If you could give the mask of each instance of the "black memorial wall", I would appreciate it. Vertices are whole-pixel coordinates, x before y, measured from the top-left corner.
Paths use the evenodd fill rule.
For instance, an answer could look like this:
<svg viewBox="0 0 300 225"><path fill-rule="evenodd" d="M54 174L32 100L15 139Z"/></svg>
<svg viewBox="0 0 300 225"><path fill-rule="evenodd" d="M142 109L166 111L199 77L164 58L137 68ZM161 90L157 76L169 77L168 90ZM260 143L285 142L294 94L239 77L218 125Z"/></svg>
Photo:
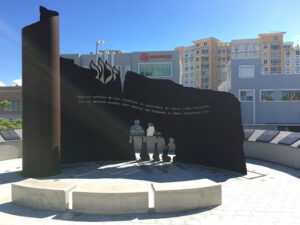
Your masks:
<svg viewBox="0 0 300 225"><path fill-rule="evenodd" d="M170 148L175 148L175 161L191 163L220 168L245 174L246 168L243 146L244 133L241 123L240 103L232 94L228 93L184 87L169 80L155 79L150 79L132 72L127 72L124 84L122 88L119 71L99 59L90 63L90 69L77 66L72 60L59 57L59 16L57 12L40 7L40 21L22 29L23 117L23 175L32 177L47 176L59 173L60 169L60 163L66 164L71 163L104 160L135 160L135 153L130 142L130 130L135 120L140 120L141 131L148 126L150 132L154 125L157 134L157 140L163 137Z"/></svg>
<svg viewBox="0 0 300 225"><path fill-rule="evenodd" d="M243 142L244 134L241 122L240 106L239 102L232 94L228 93L184 87L169 80L150 79L133 72L127 72L125 79L123 92L119 73L114 73L106 62L105 66L99 58L97 67L99 71L95 69L96 65L91 64L91 69L82 68L74 64L72 60L61 58L61 88L62 132L62 163L68 163L101 160L129 160L135 158L134 153L129 144L129 128L137 118L144 128L149 122L153 123L156 130L161 132L167 143L170 138L174 138L176 145L176 162L184 162L216 167L246 174L245 160L243 150ZM109 82L105 83L106 78Z"/></svg>

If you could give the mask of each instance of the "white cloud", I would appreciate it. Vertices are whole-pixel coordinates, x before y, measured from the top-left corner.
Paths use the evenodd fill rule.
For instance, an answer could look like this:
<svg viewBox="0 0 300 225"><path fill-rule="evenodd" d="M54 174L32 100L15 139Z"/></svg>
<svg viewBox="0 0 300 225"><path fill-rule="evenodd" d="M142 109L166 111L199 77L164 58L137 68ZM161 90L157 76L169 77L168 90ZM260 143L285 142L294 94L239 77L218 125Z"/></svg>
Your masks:
<svg viewBox="0 0 300 225"><path fill-rule="evenodd" d="M13 86L14 85L22 86L22 79L16 79L11 82L13 82Z"/></svg>
<svg viewBox="0 0 300 225"><path fill-rule="evenodd" d="M1 81L0 82L0 86L6 86L6 84Z"/></svg>

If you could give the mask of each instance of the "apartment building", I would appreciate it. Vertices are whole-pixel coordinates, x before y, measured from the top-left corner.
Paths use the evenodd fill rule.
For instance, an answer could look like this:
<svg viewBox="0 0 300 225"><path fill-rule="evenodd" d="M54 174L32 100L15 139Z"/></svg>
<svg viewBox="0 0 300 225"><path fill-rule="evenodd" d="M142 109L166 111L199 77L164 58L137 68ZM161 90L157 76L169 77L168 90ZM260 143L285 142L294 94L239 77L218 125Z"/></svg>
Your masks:
<svg viewBox="0 0 300 225"><path fill-rule="evenodd" d="M180 53L180 59L182 67L181 85L192 87L206 89L213 89L217 90L218 85L222 82L224 75L222 72L225 67L226 63L230 61L230 44L221 41L213 37L194 41L192 46L174 48Z"/></svg>
<svg viewBox="0 0 300 225"><path fill-rule="evenodd" d="M225 43L215 38L208 38L196 41L194 41L192 46L174 48L175 50L180 52L180 57L182 65L182 75L181 82L184 86L188 86L206 89L212 89L217 90L219 85L226 79L226 65L230 66L230 59L260 59L261 65L261 73L266 75L273 74L300 74L300 49L299 45L294 46L292 42L283 42L285 32L270 32L257 35L257 38L249 39L232 40L230 43Z"/></svg>

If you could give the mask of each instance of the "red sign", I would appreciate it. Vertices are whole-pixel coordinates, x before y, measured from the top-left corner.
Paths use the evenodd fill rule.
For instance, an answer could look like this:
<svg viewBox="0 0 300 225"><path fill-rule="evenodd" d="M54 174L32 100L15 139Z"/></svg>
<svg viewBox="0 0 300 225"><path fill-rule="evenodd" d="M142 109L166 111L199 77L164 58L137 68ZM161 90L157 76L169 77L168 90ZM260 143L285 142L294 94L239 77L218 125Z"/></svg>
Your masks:
<svg viewBox="0 0 300 225"><path fill-rule="evenodd" d="M148 58L153 59L161 59L159 58L171 59L172 56L170 55L153 55L149 56L148 53L142 53L140 57L141 59L142 60L147 61L150 59Z"/></svg>

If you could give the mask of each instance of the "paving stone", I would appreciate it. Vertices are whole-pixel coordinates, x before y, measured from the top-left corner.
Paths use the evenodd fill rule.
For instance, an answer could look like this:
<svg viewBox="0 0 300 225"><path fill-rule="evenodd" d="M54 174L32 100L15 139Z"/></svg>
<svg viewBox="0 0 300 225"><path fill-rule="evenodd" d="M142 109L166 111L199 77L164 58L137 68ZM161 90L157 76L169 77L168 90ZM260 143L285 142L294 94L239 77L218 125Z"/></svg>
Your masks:
<svg viewBox="0 0 300 225"><path fill-rule="evenodd" d="M156 169L159 165L155 165L154 169L148 168L148 171L155 171L156 178L152 173L145 172L145 166L151 167L151 163L145 164L139 163L133 164L136 166L143 165L142 169L137 170L138 172L132 170L133 167L127 162L111 164L108 163L88 164L75 168L63 168L64 176L60 175L53 177L56 179L78 182L89 182L92 180L100 183L111 182L130 183L137 176L146 182L158 181L165 178L170 180L175 179L190 179L199 178L200 175L206 178L221 180L222 186L223 204L218 207L203 210L181 213L131 215L110 217L112 216L88 216L83 214L61 213L46 211L40 211L27 208L17 207L9 203L10 188L10 184L22 179L19 172L22 168L21 159L0 161L0 199L6 199L0 203L0 224L5 225L9 224L32 225L43 224L47 225L92 224L116 225L121 224L126 225L149 224L178 224L182 225L189 224L209 225L212 224L229 225L241 224L266 225L270 224L275 225L291 225L295 224L300 225L300 171L274 164L255 160L247 160L247 168L254 172L266 175L265 177L249 179L241 177L236 177L223 171L213 170L205 167L189 165L185 166L184 164L179 168L168 164L169 171L176 171L176 174L169 174L160 169ZM118 173L112 173L118 166ZM76 178L76 173L82 175ZM113 177L107 178L111 173Z"/></svg>

